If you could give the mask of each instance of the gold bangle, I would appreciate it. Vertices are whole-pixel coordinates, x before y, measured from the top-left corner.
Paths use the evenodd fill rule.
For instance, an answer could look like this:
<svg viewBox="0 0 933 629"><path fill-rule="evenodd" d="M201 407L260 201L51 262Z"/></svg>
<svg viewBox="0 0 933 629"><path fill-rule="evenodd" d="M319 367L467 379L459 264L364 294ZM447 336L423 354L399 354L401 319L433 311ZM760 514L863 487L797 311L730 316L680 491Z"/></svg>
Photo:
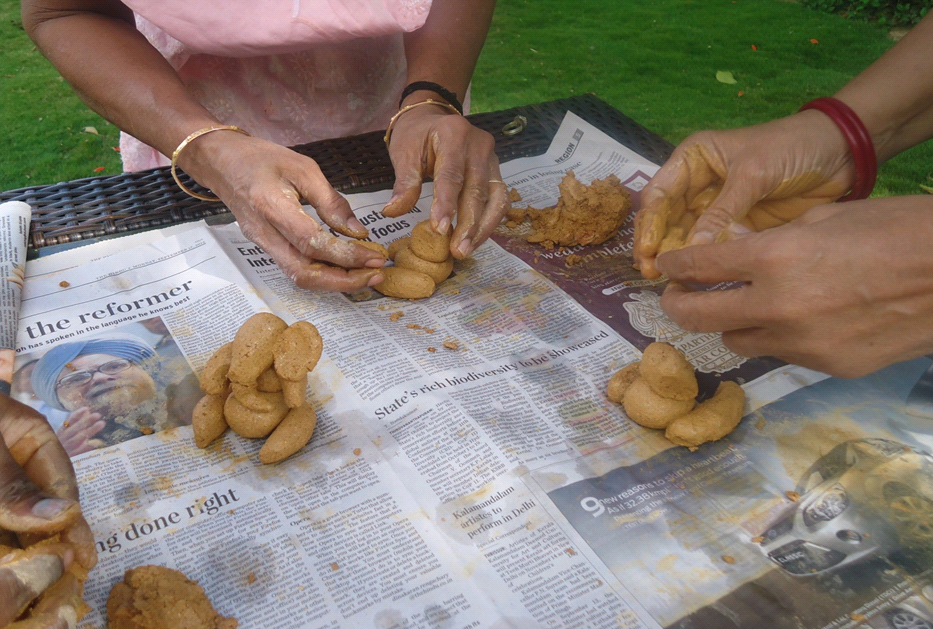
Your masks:
<svg viewBox="0 0 933 629"><path fill-rule="evenodd" d="M183 184L177 173L177 160L184 148L192 141L201 136L214 131L223 130L228 130L237 132L251 137L251 134L238 127L230 125L217 125L203 128L192 133L183 140L174 151L171 158L171 174L174 180L180 189L187 194L195 198L206 201L220 201L219 197L215 197L205 195L195 192Z"/></svg>
<svg viewBox="0 0 933 629"><path fill-rule="evenodd" d="M462 115L456 107L447 102L430 99L426 99L406 106L401 108L397 113L393 115L388 124L384 137L384 141L388 150L393 127L397 119L406 112L416 107L423 105L435 105L447 108L458 115Z"/></svg>

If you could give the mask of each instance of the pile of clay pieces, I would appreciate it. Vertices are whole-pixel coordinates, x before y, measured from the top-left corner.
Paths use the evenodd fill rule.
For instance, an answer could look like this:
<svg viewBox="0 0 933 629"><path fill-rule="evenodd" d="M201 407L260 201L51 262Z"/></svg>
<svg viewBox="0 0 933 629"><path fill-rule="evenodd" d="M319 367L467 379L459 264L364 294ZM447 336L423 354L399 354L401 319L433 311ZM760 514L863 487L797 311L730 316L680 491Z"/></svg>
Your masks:
<svg viewBox="0 0 933 629"><path fill-rule="evenodd" d="M654 342L644 350L641 360L630 364L615 373L607 384L607 397L613 402L622 404L627 415L638 424L649 428L665 430L665 437L673 443L695 450L701 444L723 438L737 426L744 414L745 396L744 390L736 382L722 381L712 398L697 404L698 386L694 368L679 349L667 343Z"/></svg>
<svg viewBox="0 0 933 629"><path fill-rule="evenodd" d="M224 433L228 427L244 438L267 438L259 453L260 462L268 464L281 461L304 447L312 436L317 418L314 409L306 399L309 372L314 369L322 354L322 339L316 327L308 321L299 321L290 325L272 313L258 313L247 319L237 331L232 341L220 347L208 361L199 378L201 388L206 394L198 403L193 412L192 422L196 446L204 448Z"/></svg>
<svg viewBox="0 0 933 629"><path fill-rule="evenodd" d="M410 236L395 240L384 252L385 258L393 260L394 266L383 267L384 281L372 287L386 296L411 299L419 299L431 296L438 285L449 277L453 269L453 258L450 252L451 228L442 234L434 229L430 221L426 220L415 225Z"/></svg>

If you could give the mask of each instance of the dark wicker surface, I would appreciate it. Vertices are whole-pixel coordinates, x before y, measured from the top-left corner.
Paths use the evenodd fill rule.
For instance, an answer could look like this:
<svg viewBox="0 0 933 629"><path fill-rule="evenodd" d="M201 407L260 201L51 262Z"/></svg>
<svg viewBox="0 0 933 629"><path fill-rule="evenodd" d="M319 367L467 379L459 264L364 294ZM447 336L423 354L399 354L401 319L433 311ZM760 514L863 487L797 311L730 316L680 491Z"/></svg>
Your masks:
<svg viewBox="0 0 933 629"><path fill-rule="evenodd" d="M33 211L29 245L33 249L155 228L226 213L223 203L200 201L187 195L176 186L167 167L138 172L90 178L36 187L24 188L0 193L0 202L19 200L29 204ZM633 150L657 163L663 163L673 149L672 145L591 94L494 112L475 114L469 117L473 124L494 134L499 161L540 154L547 149L566 112L570 110ZM299 145L296 150L314 159L333 186L342 192L375 190L391 187L395 177L380 132ZM520 133L511 137L502 133L502 128L520 115L527 119L527 127ZM202 190L183 174L184 180L196 190Z"/></svg>

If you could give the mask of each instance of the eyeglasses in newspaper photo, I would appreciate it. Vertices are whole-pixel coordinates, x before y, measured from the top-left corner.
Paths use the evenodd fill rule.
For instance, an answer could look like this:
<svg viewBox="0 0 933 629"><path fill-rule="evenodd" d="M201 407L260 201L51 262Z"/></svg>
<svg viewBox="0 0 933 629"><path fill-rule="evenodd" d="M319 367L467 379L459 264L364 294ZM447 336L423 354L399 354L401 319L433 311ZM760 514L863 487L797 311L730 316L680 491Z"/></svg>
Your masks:
<svg viewBox="0 0 933 629"><path fill-rule="evenodd" d="M58 380L56 384L57 387L72 387L81 386L90 382L96 372L100 372L109 375L114 375L127 369L133 365L132 361L121 358L106 362L94 369L74 372L67 375Z"/></svg>

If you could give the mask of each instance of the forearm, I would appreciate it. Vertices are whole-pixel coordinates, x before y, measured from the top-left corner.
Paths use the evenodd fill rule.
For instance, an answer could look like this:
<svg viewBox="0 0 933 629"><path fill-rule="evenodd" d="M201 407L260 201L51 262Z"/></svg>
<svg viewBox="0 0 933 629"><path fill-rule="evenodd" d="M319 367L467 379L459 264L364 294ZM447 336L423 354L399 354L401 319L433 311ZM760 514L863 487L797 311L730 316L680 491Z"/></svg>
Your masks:
<svg viewBox="0 0 933 629"><path fill-rule="evenodd" d="M490 25L496 0L475 0L471 2L460 0L434 0L428 17L423 27L405 35L405 47L408 66L408 83L419 81L429 81L437 83L455 93L461 102L464 98ZM408 101L421 100L431 94L414 93Z"/></svg>
<svg viewBox="0 0 933 629"><path fill-rule="evenodd" d="M861 118L872 135L879 161L882 162L919 143L933 137L933 13L930 13L896 45L839 91L835 96L847 103Z"/></svg>
<svg viewBox="0 0 933 629"><path fill-rule="evenodd" d="M121 129L168 155L192 131L216 123L214 117L192 98L171 66L134 27L132 13L121 3L108 0L90 3L22 0L23 27L40 50L59 71L88 106Z"/></svg>

